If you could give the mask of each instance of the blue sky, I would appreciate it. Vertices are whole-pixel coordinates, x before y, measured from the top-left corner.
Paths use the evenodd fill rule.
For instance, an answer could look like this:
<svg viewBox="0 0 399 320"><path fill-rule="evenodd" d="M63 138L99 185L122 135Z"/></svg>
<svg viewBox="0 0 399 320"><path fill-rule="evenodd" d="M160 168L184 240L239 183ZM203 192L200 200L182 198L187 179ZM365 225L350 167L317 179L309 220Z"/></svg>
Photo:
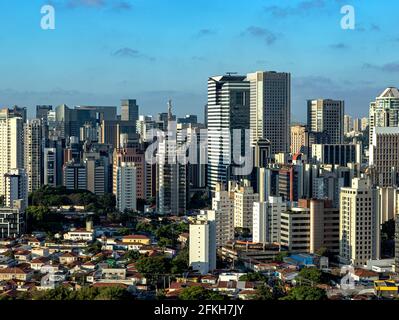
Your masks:
<svg viewBox="0 0 399 320"><path fill-rule="evenodd" d="M185 0L4 0L0 1L1 40L0 67L0 106L20 105L29 107L32 116L35 104L102 105L119 105L120 98L136 98L141 106L140 114L152 114L166 110L166 101L173 98L176 114L198 113L202 118L203 107L206 102L207 77L231 71L246 74L260 69L292 72L292 111L294 120L305 121L306 100L312 98L333 98L346 100L347 113L358 117L367 115L370 101L388 86L399 86L399 31L397 17L399 2L394 0ZM43 4L52 4L56 11L56 29L44 31L40 27L40 9ZM340 26L341 17L340 8L345 4L353 5L356 11L356 30L342 30Z"/></svg>

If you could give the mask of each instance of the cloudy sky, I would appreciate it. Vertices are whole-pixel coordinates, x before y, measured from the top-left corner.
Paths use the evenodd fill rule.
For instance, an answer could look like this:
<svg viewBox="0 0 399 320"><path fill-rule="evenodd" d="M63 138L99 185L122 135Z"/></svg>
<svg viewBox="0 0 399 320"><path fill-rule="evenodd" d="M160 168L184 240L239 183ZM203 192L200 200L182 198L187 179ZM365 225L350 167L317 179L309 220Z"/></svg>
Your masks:
<svg viewBox="0 0 399 320"><path fill-rule="evenodd" d="M166 110L166 101L173 98L176 114L198 113L202 118L203 107L206 102L207 77L230 72L246 73L261 70L292 72L292 111L294 120L305 121L306 100L312 98L326 98L345 99L348 113L356 117L365 116L368 112L369 102L388 86L399 86L399 31L397 15L399 4L396 0L163 0L4 0L0 1L1 40L0 65L0 106L18 105L28 107L32 116L36 104L101 105L119 105L120 98L136 98L141 106L140 114L152 114ZM56 30L42 30L40 26L41 16L40 9L46 3L55 7ZM340 8L346 4L354 6L356 17L356 30L342 30Z"/></svg>

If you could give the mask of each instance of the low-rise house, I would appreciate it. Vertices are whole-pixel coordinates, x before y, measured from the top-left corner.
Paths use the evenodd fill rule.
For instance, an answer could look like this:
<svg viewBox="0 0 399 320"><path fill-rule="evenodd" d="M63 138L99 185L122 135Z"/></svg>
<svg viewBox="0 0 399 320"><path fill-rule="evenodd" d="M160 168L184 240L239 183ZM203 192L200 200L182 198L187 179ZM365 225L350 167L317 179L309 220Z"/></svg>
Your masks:
<svg viewBox="0 0 399 320"><path fill-rule="evenodd" d="M34 237L35 238L29 238L28 241L28 245L33 248L36 248L42 246L43 242Z"/></svg>
<svg viewBox="0 0 399 320"><path fill-rule="evenodd" d="M43 274L52 273L56 273L60 271L60 267L59 264L55 263L54 264L51 260L50 262L43 265L40 269L40 273Z"/></svg>
<svg viewBox="0 0 399 320"><path fill-rule="evenodd" d="M48 257L50 253L49 249L45 247L33 247L31 251L32 258L44 257Z"/></svg>
<svg viewBox="0 0 399 320"><path fill-rule="evenodd" d="M63 236L65 240L76 241L93 241L94 237L94 231L92 230L80 229L76 229L70 231Z"/></svg>
<svg viewBox="0 0 399 320"><path fill-rule="evenodd" d="M233 280L229 280L231 281L219 281L216 286L215 290L221 293L224 293L230 295L234 295L238 290L237 285L237 281Z"/></svg>
<svg viewBox="0 0 399 320"><path fill-rule="evenodd" d="M77 261L78 259L78 258L75 254L71 253L63 253L59 258L60 263L64 265L67 265L72 264L72 263Z"/></svg>
<svg viewBox="0 0 399 320"><path fill-rule="evenodd" d="M205 284L215 285L217 282L218 278L216 276L210 275L204 275L206 276L202 276L200 281L202 282L200 283L207 283Z"/></svg>
<svg viewBox="0 0 399 320"><path fill-rule="evenodd" d="M14 268L10 268L0 269L0 281L14 280L28 281L32 278L33 274L33 271L29 269L24 269L17 267L12 267Z"/></svg>
<svg viewBox="0 0 399 320"><path fill-rule="evenodd" d="M366 282L370 281L375 281L379 280L379 273L373 271L360 268L356 268L354 273L353 276L354 281L366 281Z"/></svg>
<svg viewBox="0 0 399 320"><path fill-rule="evenodd" d="M127 235L129 236L125 236L122 238L122 242L125 244L136 244L149 245L151 244L151 240L148 236L142 235Z"/></svg>
<svg viewBox="0 0 399 320"><path fill-rule="evenodd" d="M256 299L257 295L256 291L254 290L243 290L238 293L238 298L241 300L252 300Z"/></svg>
<svg viewBox="0 0 399 320"><path fill-rule="evenodd" d="M92 263L94 262L88 261L82 264L82 268L88 270L95 270L96 268L96 264Z"/></svg>
<svg viewBox="0 0 399 320"><path fill-rule="evenodd" d="M105 279L122 280L126 279L126 269L122 268L109 268L105 269L102 269L102 279Z"/></svg>
<svg viewBox="0 0 399 320"><path fill-rule="evenodd" d="M43 266L50 261L49 260L49 259L45 257L39 257L41 258L36 258L30 261L30 265L31 269L38 271L40 271Z"/></svg>
<svg viewBox="0 0 399 320"><path fill-rule="evenodd" d="M32 257L31 252L27 250L19 250L14 253L14 256L16 260L22 263L30 261Z"/></svg>

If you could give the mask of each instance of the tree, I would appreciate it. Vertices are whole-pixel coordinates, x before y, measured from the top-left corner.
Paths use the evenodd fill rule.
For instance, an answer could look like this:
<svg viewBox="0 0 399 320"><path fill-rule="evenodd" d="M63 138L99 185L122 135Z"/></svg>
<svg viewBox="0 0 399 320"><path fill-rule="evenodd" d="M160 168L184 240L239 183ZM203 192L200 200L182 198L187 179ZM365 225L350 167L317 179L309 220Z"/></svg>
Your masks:
<svg viewBox="0 0 399 320"><path fill-rule="evenodd" d="M308 286L299 286L293 288L286 297L285 297L280 300L326 300L327 296L325 290L324 290L320 288Z"/></svg>
<svg viewBox="0 0 399 320"><path fill-rule="evenodd" d="M259 287L255 290L256 300L273 300L273 294L271 288L265 285L263 285Z"/></svg>
<svg viewBox="0 0 399 320"><path fill-rule="evenodd" d="M172 259L171 263L172 265L171 272L174 274L182 274L188 270L189 268L189 252L187 247L182 250L179 253L176 257Z"/></svg>
<svg viewBox="0 0 399 320"><path fill-rule="evenodd" d="M87 247L86 252L92 254L97 254L101 252L102 247L102 243L98 241L95 241Z"/></svg>
<svg viewBox="0 0 399 320"><path fill-rule="evenodd" d="M299 273L297 277L298 279L299 280L304 279L312 282L316 284L321 283L322 281L322 271L316 268L303 268Z"/></svg>
<svg viewBox="0 0 399 320"><path fill-rule="evenodd" d="M156 256L152 257L141 257L136 263L136 267L139 272L143 274L147 277L153 280L157 279L158 275L168 273L170 270L170 261L164 256Z"/></svg>
<svg viewBox="0 0 399 320"><path fill-rule="evenodd" d="M226 298L225 297L215 292L206 290L206 289L200 286L191 286L193 287L188 287L183 290L179 296L179 299L182 300L196 301L197 300L223 300Z"/></svg>
<svg viewBox="0 0 399 320"><path fill-rule="evenodd" d="M135 250L130 250L132 251L128 251L123 257L125 259L129 261L129 262L138 260L139 259L141 255L140 255L139 251Z"/></svg>
<svg viewBox="0 0 399 320"><path fill-rule="evenodd" d="M258 272L254 273L248 273L244 275L243 275L238 279L241 281L261 281L265 282L269 279L266 276Z"/></svg>
<svg viewBox="0 0 399 320"><path fill-rule="evenodd" d="M288 253L283 251L284 252L280 252L276 255L274 260L277 262L283 262L285 257L289 256L288 255Z"/></svg>

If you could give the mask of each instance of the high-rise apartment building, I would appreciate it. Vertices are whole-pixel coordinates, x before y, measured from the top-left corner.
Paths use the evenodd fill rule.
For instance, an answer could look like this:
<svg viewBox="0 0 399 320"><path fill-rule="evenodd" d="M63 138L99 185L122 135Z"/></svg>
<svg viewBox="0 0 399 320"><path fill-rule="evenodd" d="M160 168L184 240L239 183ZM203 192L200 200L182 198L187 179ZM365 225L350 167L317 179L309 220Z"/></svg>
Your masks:
<svg viewBox="0 0 399 320"><path fill-rule="evenodd" d="M275 72L274 71L266 72L259 71L247 75L247 79L250 83L250 117L251 139L251 144L254 145L257 139L266 139L270 141L271 145L271 151L272 155L277 153L284 152L288 153L290 149L291 101L291 76L289 73Z"/></svg>
<svg viewBox="0 0 399 320"><path fill-rule="evenodd" d="M69 190L87 190L87 173L85 164L81 163L76 163L72 161L64 165L63 170L63 185Z"/></svg>
<svg viewBox="0 0 399 320"><path fill-rule="evenodd" d="M137 169L134 162L123 162L118 165L116 172L116 206L119 211L123 212L126 210L130 210L137 211L137 206L136 185Z"/></svg>
<svg viewBox="0 0 399 320"><path fill-rule="evenodd" d="M368 260L372 260L379 259L380 255L380 226L379 217L376 209L375 190L367 179L363 178L353 178L351 187L341 189L340 202L340 234L339 238L340 244L340 262L346 264L358 267L366 265Z"/></svg>
<svg viewBox="0 0 399 320"><path fill-rule="evenodd" d="M246 145L250 141L245 141L245 137L246 129L249 134L250 122L250 85L245 76L230 75L210 77L208 80L208 105L207 109L208 141L208 187L213 191L218 183L227 183L232 175L232 166L233 144L236 151L240 155L244 155L246 149ZM238 129L238 136L233 142L233 130Z"/></svg>
<svg viewBox="0 0 399 320"><path fill-rule="evenodd" d="M24 208L28 206L28 177L24 169L13 169L4 175L5 192L4 199L5 206L9 208L14 208L15 206L19 206L19 203L16 204L16 200L18 202L22 199L22 205Z"/></svg>
<svg viewBox="0 0 399 320"><path fill-rule="evenodd" d="M29 193L37 190L41 188L42 174L42 160L43 162L42 153L42 132L43 134L41 120L37 119L27 121L24 127L24 161L25 163L24 167L28 176Z"/></svg>
<svg viewBox="0 0 399 320"><path fill-rule="evenodd" d="M308 154L307 153L305 149L307 145L307 130L306 126L300 125L294 125L296 126L291 126L291 145L290 152L293 154L304 153Z"/></svg>
<svg viewBox="0 0 399 320"><path fill-rule="evenodd" d="M324 133L328 135L330 144L342 144L344 136L344 116L345 106L344 101L335 100L327 99L320 99L316 100L308 100L308 125L309 131L319 133Z"/></svg>
<svg viewBox="0 0 399 320"><path fill-rule="evenodd" d="M216 243L215 218L215 212L210 211L206 212L201 212L202 214L198 216L189 226L189 264L192 269L197 271L201 274L204 275L216 269Z"/></svg>
<svg viewBox="0 0 399 320"><path fill-rule="evenodd" d="M234 194L231 190L226 190L225 186L217 183L214 196L212 200L212 209L215 213L216 233L216 246L220 247L227 244L229 241L234 239Z"/></svg>
<svg viewBox="0 0 399 320"><path fill-rule="evenodd" d="M301 199L297 205L286 211L281 213L280 241L281 245L292 252L304 253L315 253L322 248L326 248L331 254L339 254L339 210L333 207L328 200L319 200L313 199L311 200Z"/></svg>
<svg viewBox="0 0 399 320"><path fill-rule="evenodd" d="M399 127L375 127L373 130L372 140L371 140L369 160L370 167L372 167L375 173L375 184L381 187L386 187L398 185L399 157Z"/></svg>
<svg viewBox="0 0 399 320"><path fill-rule="evenodd" d="M380 127L399 127L399 89L394 87L389 87L384 90L376 99L375 101L370 103L369 121L370 133L370 144L372 140L375 128Z"/></svg>
<svg viewBox="0 0 399 320"><path fill-rule="evenodd" d="M344 115L344 135L345 135L353 131L354 127L353 126L353 121L351 116L349 115Z"/></svg>
<svg viewBox="0 0 399 320"><path fill-rule="evenodd" d="M253 211L253 242L258 243L280 243L281 214L287 210L287 203L283 201L282 197L269 197L268 202L254 202Z"/></svg>
<svg viewBox="0 0 399 320"><path fill-rule="evenodd" d="M157 170L156 174L157 178L157 210L159 214L166 215L168 214L181 215L185 214L187 197L187 165L185 162L186 150L180 149L180 141L178 139L177 125L173 118L170 101L169 108L168 134L163 137L159 143L157 157Z"/></svg>
<svg viewBox="0 0 399 320"><path fill-rule="evenodd" d="M22 117L14 117L8 108L0 110L0 195L5 195L5 190L4 175L8 173L12 169L20 169L24 167L24 149L23 126L23 122Z"/></svg>
<svg viewBox="0 0 399 320"><path fill-rule="evenodd" d="M243 184L236 187L234 191L234 227L239 228L246 229L252 232L253 226L253 203L259 201L259 194L254 193L253 187L249 186L249 181L245 180Z"/></svg>

